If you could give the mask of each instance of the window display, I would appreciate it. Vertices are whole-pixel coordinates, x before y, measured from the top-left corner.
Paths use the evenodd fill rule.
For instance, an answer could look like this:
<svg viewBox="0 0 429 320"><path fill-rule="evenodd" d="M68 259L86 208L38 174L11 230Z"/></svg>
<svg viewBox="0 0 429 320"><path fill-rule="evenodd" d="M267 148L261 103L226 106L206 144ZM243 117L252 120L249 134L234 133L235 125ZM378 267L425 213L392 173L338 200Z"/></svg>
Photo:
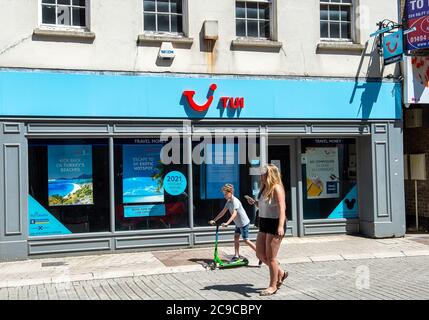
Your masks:
<svg viewBox="0 0 429 320"><path fill-rule="evenodd" d="M29 236L44 236L94 232L110 231L109 192L109 180L108 139L63 139L41 140L29 140Z"/></svg>
<svg viewBox="0 0 429 320"><path fill-rule="evenodd" d="M301 161L303 173L304 215L304 219L327 219L358 218L358 200L356 176L356 145L354 139L306 139L302 141L302 154Z"/></svg>
<svg viewBox="0 0 429 320"><path fill-rule="evenodd" d="M207 147L203 150L209 150L207 155L201 154L206 160L200 164L193 163L193 178L194 186L193 190L194 208L194 226L205 227L225 205L225 200L221 188L224 184L229 183L234 185L234 196L240 199L244 208L247 213L252 225L256 214L255 207L249 205L243 196L250 195L254 196L252 181L259 180L259 176L252 176L249 156L253 155L259 157L259 139L251 142L241 138L235 138L233 142L224 140L224 143L207 144ZM193 147L197 146L200 142L194 142ZM246 159L245 163L242 163L242 159Z"/></svg>
<svg viewBox="0 0 429 320"><path fill-rule="evenodd" d="M188 218L187 166L183 164L166 164L161 161L161 154L165 145L170 142L164 142L157 138L148 138L144 139L115 139L115 203L116 230L133 230L189 227ZM183 150L181 141L178 150Z"/></svg>

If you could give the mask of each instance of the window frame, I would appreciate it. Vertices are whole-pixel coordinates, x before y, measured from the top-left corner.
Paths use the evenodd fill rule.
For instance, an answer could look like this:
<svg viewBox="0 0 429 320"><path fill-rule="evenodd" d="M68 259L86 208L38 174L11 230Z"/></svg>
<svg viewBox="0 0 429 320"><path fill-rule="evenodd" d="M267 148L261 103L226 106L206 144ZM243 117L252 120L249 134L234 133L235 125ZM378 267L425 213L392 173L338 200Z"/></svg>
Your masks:
<svg viewBox="0 0 429 320"><path fill-rule="evenodd" d="M43 29L65 30L76 31L86 31L90 30L90 0L85 0L85 26L64 25L43 23L43 11L42 7L43 7L42 0L38 0L38 25ZM71 4L69 7L73 8L74 7L81 7L79 6L75 6ZM58 7L57 0L55 0L55 7ZM56 17L56 23L57 21L57 15ZM69 5L65 5L63 6L67 6ZM71 20L72 22L72 18L71 16Z"/></svg>
<svg viewBox="0 0 429 320"><path fill-rule="evenodd" d="M188 8L187 4L187 0L180 0L182 5L182 10L181 14L178 14L169 12L160 14L167 14L169 17L169 29L171 31L146 30L144 24L145 20L144 17L145 13L151 13L155 15L155 26L158 30L158 16L157 5L156 5L158 0L152 0L155 1L155 12L149 11L149 12L144 10L144 4L145 0L142 0L141 3L142 7L141 8L141 14L143 34L150 35L172 36L181 37L185 37L186 33L187 13L187 8ZM182 30L179 32L172 32L171 29L171 15L182 16ZM171 1L169 0L169 6Z"/></svg>
<svg viewBox="0 0 429 320"><path fill-rule="evenodd" d="M321 41L326 42L332 42L351 43L355 43L356 33L356 23L355 18L356 2L355 0L351 0L351 3L342 3L330 2L330 0L319 0L318 6L319 8L319 36ZM322 4L328 6L329 11L329 6L350 7L350 38L327 38L321 36L321 21L322 23L321 14L321 8ZM330 28L330 23L334 21L329 20L323 20L324 22L328 22L328 28ZM340 34L341 37L341 31Z"/></svg>
<svg viewBox="0 0 429 320"><path fill-rule="evenodd" d="M234 7L234 12L235 32L235 36L237 39L254 40L259 40L263 41L272 40L274 37L274 0L235 0ZM247 19L247 3L255 3L259 6L260 3L266 3L269 7L269 20L264 19L254 18ZM258 21L258 37L252 37L247 35L247 22L248 20ZM268 37L260 37L260 33L259 24L262 21L268 21L270 25L269 26L269 33L270 33ZM245 3L245 18L237 18L236 11L238 1ZM246 36L237 36L237 20L241 20L245 21L245 30Z"/></svg>

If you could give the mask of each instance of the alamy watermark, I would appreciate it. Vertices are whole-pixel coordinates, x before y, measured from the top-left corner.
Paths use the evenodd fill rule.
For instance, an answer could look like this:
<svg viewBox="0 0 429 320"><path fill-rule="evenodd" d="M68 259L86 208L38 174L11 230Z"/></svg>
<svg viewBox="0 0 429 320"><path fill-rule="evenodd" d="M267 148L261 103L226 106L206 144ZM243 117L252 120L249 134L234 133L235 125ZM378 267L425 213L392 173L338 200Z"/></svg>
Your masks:
<svg viewBox="0 0 429 320"><path fill-rule="evenodd" d="M167 165L173 164L177 165L184 164L184 165L193 163L197 165L208 164L224 164L228 165L241 164L252 164L250 171L250 175L260 175L264 168L265 162L261 154L259 143L259 131L255 128L241 128L233 129L220 127L212 130L196 128L192 133L192 150L186 150L185 146L182 142L183 134L176 128L167 128L162 131L160 137L160 141L165 143L160 153L160 159L162 164ZM187 130L186 121L183 126L183 133Z"/></svg>

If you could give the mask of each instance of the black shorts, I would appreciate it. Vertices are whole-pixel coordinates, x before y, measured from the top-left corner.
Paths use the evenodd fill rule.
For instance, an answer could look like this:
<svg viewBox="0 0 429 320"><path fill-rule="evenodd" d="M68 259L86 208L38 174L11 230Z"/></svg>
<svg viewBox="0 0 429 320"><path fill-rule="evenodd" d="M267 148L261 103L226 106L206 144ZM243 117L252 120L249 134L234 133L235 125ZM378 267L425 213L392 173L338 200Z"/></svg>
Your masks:
<svg viewBox="0 0 429 320"><path fill-rule="evenodd" d="M279 219L269 218L265 218L259 217L259 231L264 233L268 233L273 235L277 235L278 231L279 223ZM286 223L284 227L284 228L286 232Z"/></svg>

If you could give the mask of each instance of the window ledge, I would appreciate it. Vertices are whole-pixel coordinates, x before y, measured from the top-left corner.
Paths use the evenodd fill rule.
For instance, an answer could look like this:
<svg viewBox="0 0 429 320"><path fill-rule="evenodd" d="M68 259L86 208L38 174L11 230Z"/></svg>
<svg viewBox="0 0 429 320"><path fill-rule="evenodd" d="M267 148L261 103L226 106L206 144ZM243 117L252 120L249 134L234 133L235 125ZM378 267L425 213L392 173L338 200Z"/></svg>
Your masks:
<svg viewBox="0 0 429 320"><path fill-rule="evenodd" d="M163 42L171 42L174 44L192 45L194 40L193 38L183 37L178 36L154 35L152 35L142 34L138 36L137 43L139 45L141 45L145 43L159 44Z"/></svg>
<svg viewBox="0 0 429 320"><path fill-rule="evenodd" d="M327 41L325 42L321 42L317 44L317 52L321 52L323 51L327 52L332 51L341 51L348 52L361 53L365 50L365 46L361 44L352 43L348 42L343 42Z"/></svg>
<svg viewBox="0 0 429 320"><path fill-rule="evenodd" d="M95 33L89 31L83 30L82 31L78 30L61 30L37 28L33 30L33 36L45 38L57 38L88 41L93 41L95 38Z"/></svg>
<svg viewBox="0 0 429 320"><path fill-rule="evenodd" d="M254 39L256 40L248 39L237 39L232 41L232 47L239 48L250 47L259 48L263 48L280 49L282 46L282 42L279 42L271 40L262 40Z"/></svg>

